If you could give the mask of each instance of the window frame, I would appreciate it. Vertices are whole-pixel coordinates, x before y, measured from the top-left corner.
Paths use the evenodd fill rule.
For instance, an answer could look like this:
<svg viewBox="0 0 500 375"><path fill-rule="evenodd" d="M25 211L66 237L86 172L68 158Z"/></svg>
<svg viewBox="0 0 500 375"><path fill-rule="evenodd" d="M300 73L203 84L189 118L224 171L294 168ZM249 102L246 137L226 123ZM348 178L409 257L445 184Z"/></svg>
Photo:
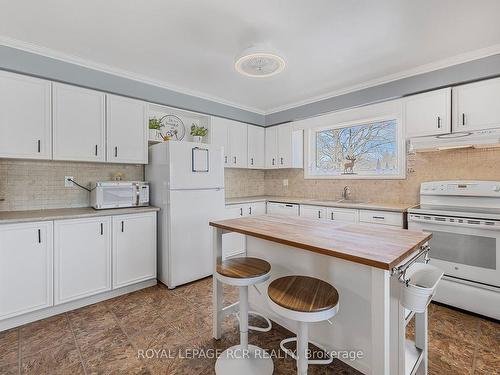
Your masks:
<svg viewBox="0 0 500 375"><path fill-rule="evenodd" d="M326 125L320 125L307 128L307 135L304 143L304 179L337 179L354 180L360 179L367 180L389 180L406 179L406 145L404 133L404 126L401 113L387 113L383 115L374 117L366 117L348 121ZM312 167L316 162L316 133L326 130L353 127L378 122L389 121L396 120L396 141L397 151L396 155L398 162L398 169L397 173L390 175L383 174L379 175L340 174L315 174L311 173Z"/></svg>

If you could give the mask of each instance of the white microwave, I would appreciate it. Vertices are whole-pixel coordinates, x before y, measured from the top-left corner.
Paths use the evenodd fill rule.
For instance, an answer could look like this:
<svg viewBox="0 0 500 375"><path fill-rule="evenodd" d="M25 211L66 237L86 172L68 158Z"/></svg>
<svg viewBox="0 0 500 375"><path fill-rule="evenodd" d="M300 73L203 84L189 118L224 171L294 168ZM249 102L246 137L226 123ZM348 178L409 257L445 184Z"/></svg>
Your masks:
<svg viewBox="0 0 500 375"><path fill-rule="evenodd" d="M103 182L94 182L91 187L91 206L96 209L122 208L126 207L145 206L149 205L149 182L131 181L103 181Z"/></svg>

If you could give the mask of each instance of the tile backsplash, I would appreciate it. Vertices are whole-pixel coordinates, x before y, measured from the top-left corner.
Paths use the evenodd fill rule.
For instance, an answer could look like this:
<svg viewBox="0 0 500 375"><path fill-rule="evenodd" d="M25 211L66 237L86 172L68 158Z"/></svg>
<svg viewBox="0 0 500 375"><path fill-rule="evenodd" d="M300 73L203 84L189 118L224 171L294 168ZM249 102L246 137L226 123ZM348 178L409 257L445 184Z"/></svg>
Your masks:
<svg viewBox="0 0 500 375"><path fill-rule="evenodd" d="M225 194L226 198L246 196L265 195L264 185L265 187L264 181L265 171L261 170L225 168L224 172L225 174Z"/></svg>
<svg viewBox="0 0 500 375"><path fill-rule="evenodd" d="M144 167L140 165L110 164L74 162L0 159L0 211L9 211L89 206L89 192L77 187L64 187L64 176L72 176L80 185L87 186L91 181L106 180L111 180L115 173L120 172L124 174L123 180L144 180Z"/></svg>
<svg viewBox="0 0 500 375"><path fill-rule="evenodd" d="M409 157L415 160L408 160L409 165L414 171L407 174L407 178L402 180L356 180L338 179L322 180L304 179L302 170L293 169L273 170L266 170L264 179L266 195L302 197L317 199L340 199L343 188L347 185L351 188L352 199L378 202L383 203L402 203L417 204L419 200L419 189L421 183L427 181L450 180L456 179L461 180L493 180L500 181L500 148L492 148L488 149L466 149L424 153L419 153ZM288 187L282 185L284 179L288 179Z"/></svg>

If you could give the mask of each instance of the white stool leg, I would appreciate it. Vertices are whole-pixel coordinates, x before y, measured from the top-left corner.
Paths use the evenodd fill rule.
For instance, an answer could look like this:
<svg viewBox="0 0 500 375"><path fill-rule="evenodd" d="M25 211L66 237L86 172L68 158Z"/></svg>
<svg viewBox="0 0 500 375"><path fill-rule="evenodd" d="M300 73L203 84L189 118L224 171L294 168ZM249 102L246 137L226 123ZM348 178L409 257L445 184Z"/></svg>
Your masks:
<svg viewBox="0 0 500 375"><path fill-rule="evenodd" d="M308 324L305 322L298 322L297 343L297 371L298 375L306 375L308 370Z"/></svg>
<svg viewBox="0 0 500 375"><path fill-rule="evenodd" d="M243 351L248 351L248 286L239 286L239 295L240 297L239 306L240 320L239 318L240 338L240 344Z"/></svg>

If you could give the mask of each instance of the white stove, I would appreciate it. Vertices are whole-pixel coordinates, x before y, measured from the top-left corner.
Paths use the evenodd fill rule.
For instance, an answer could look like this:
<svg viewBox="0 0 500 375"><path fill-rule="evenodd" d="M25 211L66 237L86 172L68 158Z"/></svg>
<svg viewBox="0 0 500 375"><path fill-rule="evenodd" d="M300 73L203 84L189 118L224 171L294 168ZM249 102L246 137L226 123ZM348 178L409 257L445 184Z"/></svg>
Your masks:
<svg viewBox="0 0 500 375"><path fill-rule="evenodd" d="M421 230L432 233L430 257L433 264L444 271L445 276L439 286L435 297L436 301L495 318L500 320L500 182L490 181L439 181L422 183L420 191L420 206L408 210L408 226L410 230Z"/></svg>

